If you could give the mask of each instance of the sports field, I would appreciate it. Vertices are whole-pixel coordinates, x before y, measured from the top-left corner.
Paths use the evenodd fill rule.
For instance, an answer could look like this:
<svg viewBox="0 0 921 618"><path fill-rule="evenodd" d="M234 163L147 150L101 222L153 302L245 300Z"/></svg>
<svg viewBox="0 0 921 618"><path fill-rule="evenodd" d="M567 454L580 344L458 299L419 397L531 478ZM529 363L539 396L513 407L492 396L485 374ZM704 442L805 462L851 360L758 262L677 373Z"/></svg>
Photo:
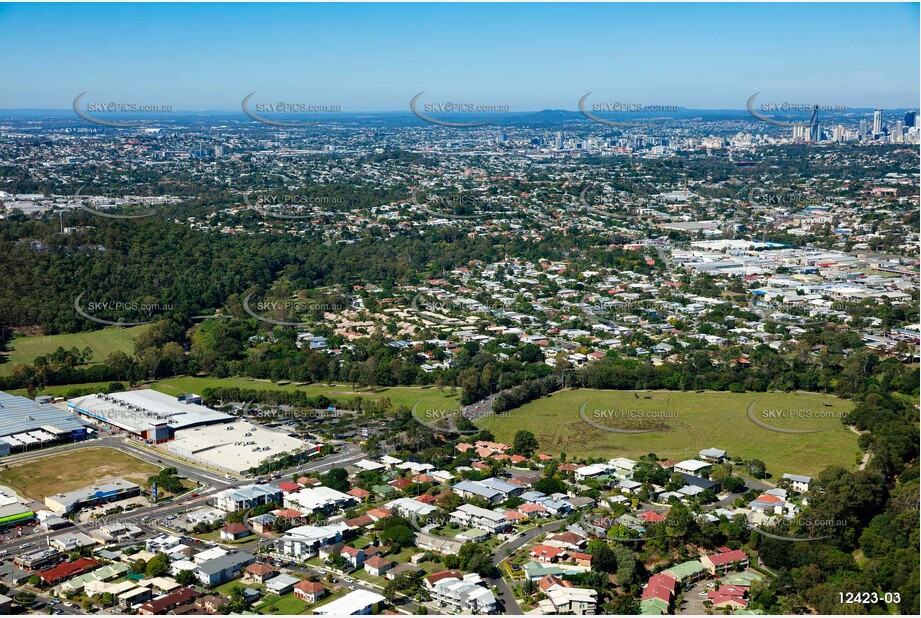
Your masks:
<svg viewBox="0 0 921 618"><path fill-rule="evenodd" d="M69 350L74 347L81 351L88 346L94 351L92 363L102 362L112 352L120 351L130 355L134 353L133 343L134 337L146 330L149 324L126 328L114 327L94 331L70 334L43 336L34 336L14 338L10 344L10 352L7 363L0 364L0 375L9 375L15 363L32 363L35 358L54 352L59 347Z"/></svg>
<svg viewBox="0 0 921 618"><path fill-rule="evenodd" d="M776 477L786 473L814 475L829 465L841 465L852 470L858 461L857 436L842 425L839 417L854 408L852 402L821 394L692 392L567 390L530 403L502 417L494 416L477 421L477 425L491 430L499 441L511 444L517 429L528 429L536 435L542 452L554 455L564 452L569 456L606 458L621 456L633 458L650 453L677 461L696 457L700 450L711 447L726 450L729 457L758 458L764 461L770 473ZM631 434L611 432L606 429L645 431ZM784 433L771 428L814 432L810 433ZM765 426L758 424L748 416L751 403L753 416Z"/></svg>
<svg viewBox="0 0 921 618"><path fill-rule="evenodd" d="M324 384L301 385L296 383L275 384L270 381L241 378L186 377L159 380L149 385L154 389L169 395L178 395L188 393L201 394L207 387L216 387L262 390L303 391L309 396L325 395L342 402L358 397L368 400L379 400L387 397L394 407L401 405L411 408L417 402L425 406L458 408L459 392L452 396L449 387L441 391L435 387L406 387L354 388L349 384L340 384L331 386Z"/></svg>
<svg viewBox="0 0 921 618"><path fill-rule="evenodd" d="M114 449L101 447L99 448L85 448L63 453L50 455L18 464L13 464L0 470L0 484L9 486L22 495L40 501L46 496L70 491L120 478L142 485L148 477L159 472L159 467Z"/></svg>

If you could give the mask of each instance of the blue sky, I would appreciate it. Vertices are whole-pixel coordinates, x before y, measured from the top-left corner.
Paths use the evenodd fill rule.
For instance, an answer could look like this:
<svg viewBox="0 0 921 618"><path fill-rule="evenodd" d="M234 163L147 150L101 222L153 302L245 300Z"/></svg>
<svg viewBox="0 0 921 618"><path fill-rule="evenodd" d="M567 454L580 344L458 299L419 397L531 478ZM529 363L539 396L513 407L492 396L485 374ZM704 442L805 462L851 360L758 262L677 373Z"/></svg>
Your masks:
<svg viewBox="0 0 921 618"><path fill-rule="evenodd" d="M853 107L917 107L919 99L919 4L646 4L160 4L0 4L0 37L4 50L0 71L0 108L68 108L76 94L88 90L87 100L173 105L174 109L238 109L243 96L256 90L256 100L341 105L344 111L406 111L411 96L426 90L426 99L509 105L512 110L575 109L580 96L594 90L593 101L620 101L690 107L744 109L746 99L758 90L764 100L806 102Z"/></svg>

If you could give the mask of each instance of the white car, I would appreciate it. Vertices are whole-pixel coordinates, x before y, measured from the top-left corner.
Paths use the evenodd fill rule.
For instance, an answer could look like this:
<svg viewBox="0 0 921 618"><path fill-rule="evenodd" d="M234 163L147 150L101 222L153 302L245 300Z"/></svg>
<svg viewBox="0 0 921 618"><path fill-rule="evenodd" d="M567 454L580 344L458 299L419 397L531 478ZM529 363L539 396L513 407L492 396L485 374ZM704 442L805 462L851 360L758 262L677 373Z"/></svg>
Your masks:
<svg viewBox="0 0 921 618"><path fill-rule="evenodd" d="M703 591L699 593L699 596L706 596L709 594L705 591Z"/></svg>
<svg viewBox="0 0 921 618"><path fill-rule="evenodd" d="M350 585L348 588L348 589L353 591L356 590L356 586L354 585Z"/></svg>

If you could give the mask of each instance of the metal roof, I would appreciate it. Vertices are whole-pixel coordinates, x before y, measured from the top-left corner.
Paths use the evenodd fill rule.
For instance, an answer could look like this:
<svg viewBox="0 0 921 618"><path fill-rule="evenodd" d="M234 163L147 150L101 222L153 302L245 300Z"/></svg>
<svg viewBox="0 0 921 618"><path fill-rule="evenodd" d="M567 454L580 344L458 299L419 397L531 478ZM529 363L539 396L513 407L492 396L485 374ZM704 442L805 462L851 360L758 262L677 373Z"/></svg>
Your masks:
<svg viewBox="0 0 921 618"><path fill-rule="evenodd" d="M0 438L17 434L18 441L10 441L14 446L22 442L29 442L19 437L31 432L31 440L36 442L40 439L49 439L49 434L62 434L83 429L87 426L74 415L47 404L41 404L25 397L12 395L0 390Z"/></svg>

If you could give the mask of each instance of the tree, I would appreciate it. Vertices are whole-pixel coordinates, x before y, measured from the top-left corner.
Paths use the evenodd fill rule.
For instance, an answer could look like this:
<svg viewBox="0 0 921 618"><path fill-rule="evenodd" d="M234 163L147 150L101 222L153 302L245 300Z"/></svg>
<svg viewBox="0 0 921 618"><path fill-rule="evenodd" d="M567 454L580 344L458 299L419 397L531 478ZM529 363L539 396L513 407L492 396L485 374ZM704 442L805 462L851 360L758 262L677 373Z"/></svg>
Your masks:
<svg viewBox="0 0 921 618"><path fill-rule="evenodd" d="M619 584L623 587L629 586L635 582L637 578L637 562L632 550L621 544L615 544L613 550L617 564L617 579Z"/></svg>
<svg viewBox="0 0 921 618"><path fill-rule="evenodd" d="M177 583L184 586L188 586L192 585L197 582L197 579L194 572L190 570L181 570L176 574L175 579Z"/></svg>
<svg viewBox="0 0 921 618"><path fill-rule="evenodd" d="M613 573L617 568L617 558L614 552L606 542L599 540L593 540L588 545L588 549L591 556L591 570L609 573Z"/></svg>
<svg viewBox="0 0 921 618"><path fill-rule="evenodd" d="M146 565L144 572L148 577L155 577L166 574L169 570L170 561L168 555L159 552L155 557L151 558Z"/></svg>
<svg viewBox="0 0 921 618"><path fill-rule="evenodd" d="M519 350L518 355L520 360L525 363L542 363L544 359L542 348L536 344L530 343L525 345Z"/></svg>
<svg viewBox="0 0 921 618"><path fill-rule="evenodd" d="M351 488L348 480L348 473L345 469L339 468L332 468L327 474L322 477L322 485L341 492L346 492Z"/></svg>
<svg viewBox="0 0 921 618"><path fill-rule="evenodd" d="M382 532L380 537L381 541L392 546L394 551L398 551L403 548L412 547L415 541L415 536L412 529L404 525L397 525L389 527Z"/></svg>
<svg viewBox="0 0 921 618"><path fill-rule="evenodd" d="M554 477L544 477L534 485L534 490L549 495L556 493L565 493L566 489L566 485L559 479Z"/></svg>
<svg viewBox="0 0 921 618"><path fill-rule="evenodd" d="M146 567L146 561L140 558L131 562L131 571L136 574L144 574Z"/></svg>
<svg viewBox="0 0 921 618"><path fill-rule="evenodd" d="M522 456L530 458L539 447L538 441L532 432L525 430L520 430L515 433L513 444L513 452Z"/></svg>
<svg viewBox="0 0 921 618"><path fill-rule="evenodd" d="M683 487L687 484L683 476L679 473L676 472L671 475L668 482L665 487L666 491L673 492Z"/></svg>
<svg viewBox="0 0 921 618"><path fill-rule="evenodd" d="M756 458L748 461L747 466L749 473L754 477L758 479L766 478L767 475L765 463L761 460Z"/></svg>

